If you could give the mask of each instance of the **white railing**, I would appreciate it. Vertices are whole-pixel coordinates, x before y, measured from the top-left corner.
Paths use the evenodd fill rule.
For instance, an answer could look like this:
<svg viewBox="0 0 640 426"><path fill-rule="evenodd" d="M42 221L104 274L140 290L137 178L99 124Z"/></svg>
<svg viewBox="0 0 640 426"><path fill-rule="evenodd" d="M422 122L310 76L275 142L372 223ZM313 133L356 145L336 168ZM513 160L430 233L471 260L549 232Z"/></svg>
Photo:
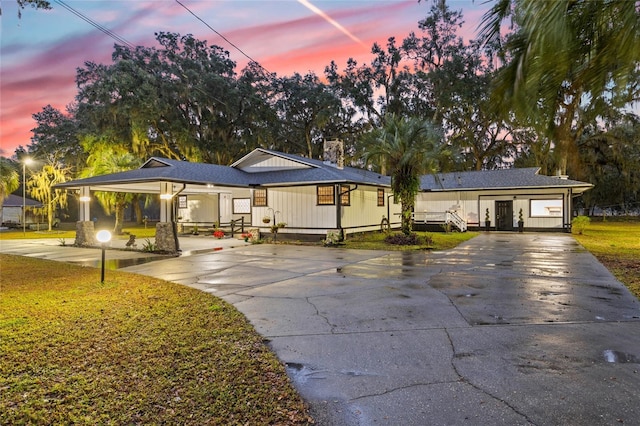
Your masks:
<svg viewBox="0 0 640 426"><path fill-rule="evenodd" d="M413 212L412 215L413 221L416 223L425 223L423 224L432 223L446 223L446 212Z"/></svg>
<svg viewBox="0 0 640 426"><path fill-rule="evenodd" d="M467 231L467 222L459 216L455 211L447 211L445 212L413 212L412 216L414 223L423 224L452 224L463 233Z"/></svg>
<svg viewBox="0 0 640 426"><path fill-rule="evenodd" d="M446 222L447 224L452 223L462 232L466 232L467 230L467 225L466 221L459 216L455 211L450 211L446 212Z"/></svg>

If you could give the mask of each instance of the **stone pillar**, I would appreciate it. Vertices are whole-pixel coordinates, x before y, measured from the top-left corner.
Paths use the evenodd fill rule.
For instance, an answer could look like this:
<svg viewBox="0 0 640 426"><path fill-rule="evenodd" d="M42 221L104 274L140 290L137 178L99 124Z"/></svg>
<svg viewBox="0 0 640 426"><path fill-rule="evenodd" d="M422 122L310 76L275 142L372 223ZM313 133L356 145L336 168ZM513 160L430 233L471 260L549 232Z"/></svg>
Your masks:
<svg viewBox="0 0 640 426"><path fill-rule="evenodd" d="M77 221L76 224L76 237L74 245L80 247L91 247L98 246L98 242L96 239L95 233L94 222L92 221Z"/></svg>
<svg viewBox="0 0 640 426"><path fill-rule="evenodd" d="M155 243L157 250L170 253L176 253L178 249L176 242L176 237L174 231L173 224L169 222L160 222L156 224L156 232Z"/></svg>

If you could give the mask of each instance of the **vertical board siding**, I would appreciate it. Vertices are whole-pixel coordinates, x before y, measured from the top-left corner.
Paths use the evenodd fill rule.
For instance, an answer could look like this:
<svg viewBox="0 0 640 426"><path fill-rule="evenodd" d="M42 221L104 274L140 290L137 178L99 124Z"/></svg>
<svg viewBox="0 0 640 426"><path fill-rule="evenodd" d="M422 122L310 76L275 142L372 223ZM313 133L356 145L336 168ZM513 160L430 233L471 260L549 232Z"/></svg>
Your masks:
<svg viewBox="0 0 640 426"><path fill-rule="evenodd" d="M379 230L383 216L387 218L387 205L388 201L386 197L389 193L389 189L385 187L385 206L377 206L377 191L378 187L366 186L360 186L350 194L350 200L351 206L342 206L342 224L343 228L355 228L369 225ZM392 203L390 210L392 219L395 213L399 212L399 208L395 209ZM367 229L363 228L361 229L356 229L348 232L362 232Z"/></svg>
<svg viewBox="0 0 640 426"><path fill-rule="evenodd" d="M489 217L493 227L495 225L495 207L496 201L513 201L513 228L518 227L519 212L522 208L525 228L554 229L562 229L565 224L565 217L570 217L570 212L566 211L569 207L568 196L556 188L544 189L518 190L504 190L456 192L424 192L417 195L415 212L445 212L455 206L459 206L458 212L470 225L484 227L486 209L489 209ZM530 199L547 199L549 198L562 198L565 211L563 215L556 217L531 217L530 210Z"/></svg>
<svg viewBox="0 0 640 426"><path fill-rule="evenodd" d="M278 232L296 232L296 229L305 228L313 228L334 229L336 225L336 205L318 207L316 197L316 185L312 186L276 188L268 187L267 200L268 207L253 207L253 226L268 228L274 223L264 224L261 219L265 216L272 218L275 211L276 222L284 222L288 226ZM319 229L318 233L325 233Z"/></svg>
<svg viewBox="0 0 640 426"><path fill-rule="evenodd" d="M275 156L271 156L261 161L258 161L247 166L240 167L241 170L251 173L270 171L286 169L296 169L309 168L310 166L304 164L280 157Z"/></svg>

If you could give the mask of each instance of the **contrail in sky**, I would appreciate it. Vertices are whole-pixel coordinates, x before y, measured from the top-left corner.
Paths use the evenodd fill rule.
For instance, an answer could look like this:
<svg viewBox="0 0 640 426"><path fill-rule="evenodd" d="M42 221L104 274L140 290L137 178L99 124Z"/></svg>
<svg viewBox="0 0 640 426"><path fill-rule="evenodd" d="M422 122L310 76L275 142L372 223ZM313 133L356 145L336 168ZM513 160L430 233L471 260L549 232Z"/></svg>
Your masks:
<svg viewBox="0 0 640 426"><path fill-rule="evenodd" d="M339 23L333 19L324 12L312 4L307 0L299 0L297 1L310 10L324 19L351 39L366 48L368 47L358 38L350 32L344 27Z"/></svg>

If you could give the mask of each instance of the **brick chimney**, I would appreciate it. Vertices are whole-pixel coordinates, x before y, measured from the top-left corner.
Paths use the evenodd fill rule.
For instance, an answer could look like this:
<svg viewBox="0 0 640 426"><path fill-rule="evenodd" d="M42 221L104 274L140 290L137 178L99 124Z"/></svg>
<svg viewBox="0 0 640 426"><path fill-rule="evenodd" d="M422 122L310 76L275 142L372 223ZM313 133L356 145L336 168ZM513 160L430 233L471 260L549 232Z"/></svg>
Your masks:
<svg viewBox="0 0 640 426"><path fill-rule="evenodd" d="M328 140L324 140L324 147L323 160L324 164L340 169L344 169L344 146L343 141L335 139L337 140L326 141Z"/></svg>

